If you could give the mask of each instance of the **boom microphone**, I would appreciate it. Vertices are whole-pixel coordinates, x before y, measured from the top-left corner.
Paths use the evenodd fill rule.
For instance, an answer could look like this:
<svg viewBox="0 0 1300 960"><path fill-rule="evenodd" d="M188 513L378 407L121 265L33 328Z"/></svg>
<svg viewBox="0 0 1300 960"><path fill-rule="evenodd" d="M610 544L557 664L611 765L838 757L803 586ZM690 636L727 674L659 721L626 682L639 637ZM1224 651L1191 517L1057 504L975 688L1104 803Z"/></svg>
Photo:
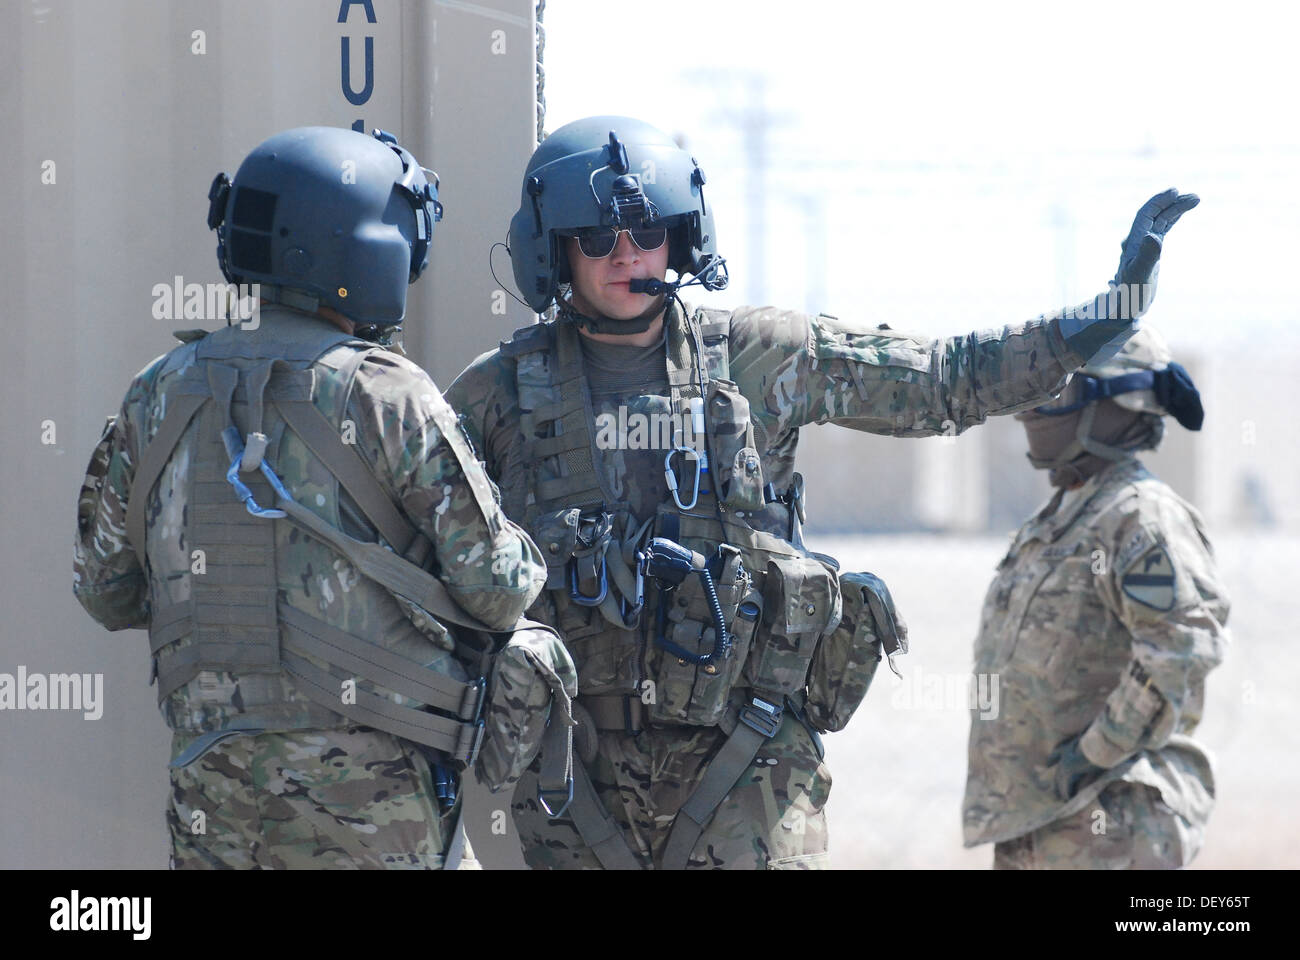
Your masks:
<svg viewBox="0 0 1300 960"><path fill-rule="evenodd" d="M638 278L629 280L629 291L633 293L643 293L650 296L663 294L674 295L680 287L699 285L710 291L718 291L726 288L729 281L725 258L714 255L705 258L699 270L692 279L684 281L680 278L672 283L653 278Z"/></svg>
<svg viewBox="0 0 1300 960"><path fill-rule="evenodd" d="M678 284L666 282L655 278L638 278L629 280L629 292L634 293L643 293L650 296L658 296L659 294L672 292L677 289Z"/></svg>

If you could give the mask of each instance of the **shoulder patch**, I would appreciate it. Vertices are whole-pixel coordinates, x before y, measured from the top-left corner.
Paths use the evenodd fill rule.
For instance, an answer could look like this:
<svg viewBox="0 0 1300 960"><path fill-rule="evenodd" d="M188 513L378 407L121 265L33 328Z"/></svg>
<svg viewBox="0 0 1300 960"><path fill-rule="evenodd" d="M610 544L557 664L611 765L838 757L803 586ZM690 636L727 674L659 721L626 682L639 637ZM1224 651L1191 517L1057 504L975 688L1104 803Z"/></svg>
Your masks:
<svg viewBox="0 0 1300 960"><path fill-rule="evenodd" d="M1156 544L1155 537L1144 527L1134 532L1118 551L1115 559L1114 568L1119 571L1126 571L1132 562Z"/></svg>
<svg viewBox="0 0 1300 960"><path fill-rule="evenodd" d="M1082 540L1076 540L1068 544L1053 544L1047 547L1043 550L1041 555L1046 559L1061 559L1074 555L1082 544Z"/></svg>
<svg viewBox="0 0 1300 960"><path fill-rule="evenodd" d="M1159 611L1168 611L1174 607L1176 596L1174 568L1164 546L1156 546L1146 552L1121 578L1121 588L1129 598L1143 605Z"/></svg>

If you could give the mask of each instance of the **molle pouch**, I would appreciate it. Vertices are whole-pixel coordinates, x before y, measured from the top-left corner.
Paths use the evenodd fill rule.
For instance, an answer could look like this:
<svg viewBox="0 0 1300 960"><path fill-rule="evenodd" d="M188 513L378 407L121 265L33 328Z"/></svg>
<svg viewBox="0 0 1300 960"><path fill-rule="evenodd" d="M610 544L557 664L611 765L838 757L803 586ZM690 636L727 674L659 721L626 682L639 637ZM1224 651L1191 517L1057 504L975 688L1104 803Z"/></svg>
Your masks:
<svg viewBox="0 0 1300 960"><path fill-rule="evenodd" d="M737 385L727 380L710 380L707 401L707 418L709 433L709 453L719 501L736 510L761 510L766 504L763 491L764 484L760 458L756 447L748 400L741 393Z"/></svg>
<svg viewBox="0 0 1300 960"><path fill-rule="evenodd" d="M475 769L480 780L494 793L515 783L541 751L548 725L573 726L572 701L577 694L577 671L566 649L554 630L526 621L494 659L483 712L484 734Z"/></svg>
<svg viewBox="0 0 1300 960"><path fill-rule="evenodd" d="M581 509L575 507L542 514L533 521L531 533L547 564L547 575L546 590L568 589L568 563L576 548Z"/></svg>
<svg viewBox="0 0 1300 960"><path fill-rule="evenodd" d="M763 615L746 669L747 682L754 690L787 696L803 691L808 679L809 666L820 638L835 628L841 618L841 602L838 578L832 569L814 557L803 555L769 555L763 598Z"/></svg>
<svg viewBox="0 0 1300 960"><path fill-rule="evenodd" d="M806 713L810 722L823 733L842 730L865 696L884 653L906 652L907 628L895 610L888 590L880 579L869 573L848 573L841 576L842 616L838 626L818 644L809 671Z"/></svg>
<svg viewBox="0 0 1300 960"><path fill-rule="evenodd" d="M701 726L716 725L726 711L729 692L739 678L751 645L759 607L753 600L745 610L750 619L742 616L743 601L753 592L738 549L724 544L709 567L716 571L715 588L731 645L724 658L697 665L668 649L656 646L656 697L650 708L650 719ZM706 655L715 650L714 616L700 575L690 573L681 584L665 596L666 608L663 615L664 639L695 655ZM657 635L659 622L656 610L649 627Z"/></svg>

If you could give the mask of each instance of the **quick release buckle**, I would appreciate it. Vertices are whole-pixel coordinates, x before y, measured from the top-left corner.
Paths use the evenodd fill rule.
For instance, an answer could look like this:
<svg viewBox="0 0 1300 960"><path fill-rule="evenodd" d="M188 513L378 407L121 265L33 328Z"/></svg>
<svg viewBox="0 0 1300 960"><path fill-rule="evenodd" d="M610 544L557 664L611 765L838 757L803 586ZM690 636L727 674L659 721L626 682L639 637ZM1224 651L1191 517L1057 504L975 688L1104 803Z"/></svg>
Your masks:
<svg viewBox="0 0 1300 960"><path fill-rule="evenodd" d="M783 718L783 707L773 704L755 695L749 704L742 708L739 713L739 720L768 739L775 736L781 725Z"/></svg>

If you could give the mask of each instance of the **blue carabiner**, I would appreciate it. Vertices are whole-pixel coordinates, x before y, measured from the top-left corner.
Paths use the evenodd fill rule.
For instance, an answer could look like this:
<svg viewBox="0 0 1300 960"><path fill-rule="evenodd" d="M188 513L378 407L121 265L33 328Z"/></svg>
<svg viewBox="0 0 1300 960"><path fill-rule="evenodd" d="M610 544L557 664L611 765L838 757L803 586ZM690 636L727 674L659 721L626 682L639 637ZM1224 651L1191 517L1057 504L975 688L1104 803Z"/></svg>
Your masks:
<svg viewBox="0 0 1300 960"><path fill-rule="evenodd" d="M228 454L232 458L230 466L226 474L226 479L232 486L238 499L245 504L246 508L251 515L263 518L277 519L288 516L283 510L262 508L258 505L250 488L239 479L240 465L243 453L244 445L234 427L230 426L222 430L222 438ZM272 469L262 460L260 464L260 470L278 496L290 501L293 499Z"/></svg>

